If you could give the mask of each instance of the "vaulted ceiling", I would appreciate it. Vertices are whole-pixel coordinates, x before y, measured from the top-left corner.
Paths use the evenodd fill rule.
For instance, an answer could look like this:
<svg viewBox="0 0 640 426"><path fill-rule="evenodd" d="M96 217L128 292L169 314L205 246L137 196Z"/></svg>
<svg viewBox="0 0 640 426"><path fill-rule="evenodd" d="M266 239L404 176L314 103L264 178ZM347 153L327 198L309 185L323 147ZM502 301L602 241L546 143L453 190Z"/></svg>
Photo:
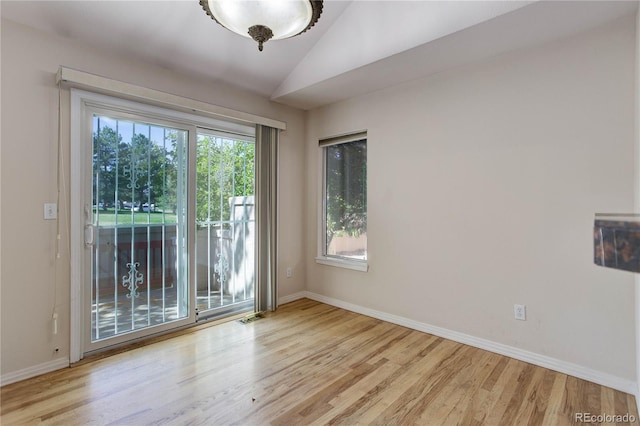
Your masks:
<svg viewBox="0 0 640 426"><path fill-rule="evenodd" d="M207 78L258 93L277 102L308 109L411 80L512 50L571 35L632 13L638 8L638 1L377 1L357 0L351 1L325 0L323 13L318 23L306 33L290 39L266 42L264 52L259 52L255 42L226 30L208 17L196 0L164 1L4 1L0 5L1 17L59 36L76 39L188 75Z"/></svg>

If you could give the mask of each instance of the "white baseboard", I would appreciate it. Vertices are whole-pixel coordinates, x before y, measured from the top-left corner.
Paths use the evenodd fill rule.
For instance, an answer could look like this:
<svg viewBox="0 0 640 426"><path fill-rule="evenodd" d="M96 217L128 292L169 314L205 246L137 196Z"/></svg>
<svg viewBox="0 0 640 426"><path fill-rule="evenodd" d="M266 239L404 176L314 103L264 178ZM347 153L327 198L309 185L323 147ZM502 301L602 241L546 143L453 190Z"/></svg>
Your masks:
<svg viewBox="0 0 640 426"><path fill-rule="evenodd" d="M308 292L304 291L302 291L293 294L278 298L278 305L281 305L295 301L306 297L310 298L312 298L308 296Z"/></svg>
<svg viewBox="0 0 640 426"><path fill-rule="evenodd" d="M0 386L4 386L13 383L57 370L69 367L70 363L68 358L62 358L44 363L6 374L0 376Z"/></svg>
<svg viewBox="0 0 640 426"><path fill-rule="evenodd" d="M302 297L304 297L347 310L423 332L502 355L546 368L618 390L633 395L637 395L639 385L635 382L575 364L525 350L481 338L420 322L403 317L371 309L318 294L306 291ZM296 299L291 299L291 301L301 298L299 293L295 293Z"/></svg>

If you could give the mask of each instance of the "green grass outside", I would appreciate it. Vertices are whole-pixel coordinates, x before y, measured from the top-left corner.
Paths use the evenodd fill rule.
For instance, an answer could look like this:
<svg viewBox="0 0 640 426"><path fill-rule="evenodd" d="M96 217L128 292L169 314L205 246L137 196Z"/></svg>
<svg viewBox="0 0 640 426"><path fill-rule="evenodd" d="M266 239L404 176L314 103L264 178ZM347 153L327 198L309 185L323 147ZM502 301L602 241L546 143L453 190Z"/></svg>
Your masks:
<svg viewBox="0 0 640 426"><path fill-rule="evenodd" d="M118 225L145 224L174 224L177 222L175 214L168 212L163 215L163 212L159 211L151 212L134 212L127 210L118 210L117 215L114 209L101 210L94 210L94 218L97 222L97 226L109 226L116 225L116 216Z"/></svg>

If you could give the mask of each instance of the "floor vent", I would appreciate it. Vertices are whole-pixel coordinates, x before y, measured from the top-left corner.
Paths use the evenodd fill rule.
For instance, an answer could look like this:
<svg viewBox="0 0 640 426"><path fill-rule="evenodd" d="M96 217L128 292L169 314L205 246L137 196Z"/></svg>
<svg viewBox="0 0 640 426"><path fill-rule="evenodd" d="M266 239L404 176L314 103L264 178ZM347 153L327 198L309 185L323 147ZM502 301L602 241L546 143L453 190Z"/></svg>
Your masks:
<svg viewBox="0 0 640 426"><path fill-rule="evenodd" d="M256 312L258 313L253 313L244 317L238 321L243 324L247 324L258 320L264 318L264 315L260 312Z"/></svg>

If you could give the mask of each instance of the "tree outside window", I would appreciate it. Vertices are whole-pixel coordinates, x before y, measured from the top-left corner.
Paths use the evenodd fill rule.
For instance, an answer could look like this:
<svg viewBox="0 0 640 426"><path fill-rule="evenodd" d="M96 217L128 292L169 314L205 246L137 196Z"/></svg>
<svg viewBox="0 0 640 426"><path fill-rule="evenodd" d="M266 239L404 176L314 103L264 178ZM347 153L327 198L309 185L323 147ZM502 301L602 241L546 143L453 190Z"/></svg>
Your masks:
<svg viewBox="0 0 640 426"><path fill-rule="evenodd" d="M324 148L325 160L325 228L325 256L333 256L365 260L367 256L366 240L367 220L367 159L366 138L355 141L331 145Z"/></svg>

